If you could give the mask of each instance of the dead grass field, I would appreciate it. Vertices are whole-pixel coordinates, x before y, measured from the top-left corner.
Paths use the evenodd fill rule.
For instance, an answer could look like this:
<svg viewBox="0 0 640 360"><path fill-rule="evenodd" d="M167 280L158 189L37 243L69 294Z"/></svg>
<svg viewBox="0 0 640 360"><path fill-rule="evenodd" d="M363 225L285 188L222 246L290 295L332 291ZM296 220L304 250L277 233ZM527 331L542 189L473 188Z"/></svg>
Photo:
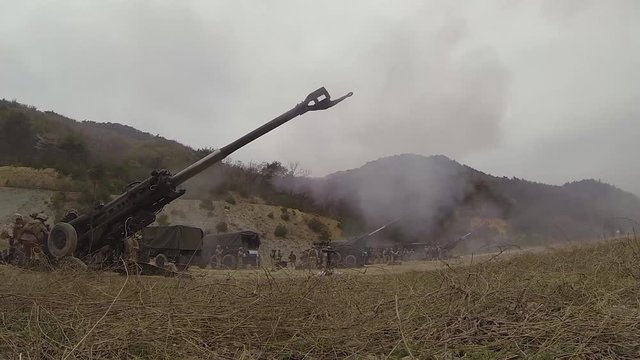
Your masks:
<svg viewBox="0 0 640 360"><path fill-rule="evenodd" d="M45 359L133 358L156 359L330 359L334 358L377 359L392 358L441 359L464 358L471 359L640 358L640 264L640 243L625 240L579 248L567 248L548 252L477 258L468 266L436 266L430 271L421 268L367 269L367 273L348 270L337 276L315 277L301 271L272 273L266 270L233 272L194 272L193 279L123 276L100 273L38 272L0 266L0 358Z"/></svg>

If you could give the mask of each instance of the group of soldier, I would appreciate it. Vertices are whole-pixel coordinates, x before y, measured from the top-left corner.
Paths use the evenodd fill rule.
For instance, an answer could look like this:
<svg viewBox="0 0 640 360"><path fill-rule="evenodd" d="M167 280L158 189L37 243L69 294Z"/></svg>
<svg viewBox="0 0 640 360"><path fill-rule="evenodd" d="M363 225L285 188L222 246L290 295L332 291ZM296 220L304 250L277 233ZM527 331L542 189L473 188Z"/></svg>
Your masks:
<svg viewBox="0 0 640 360"><path fill-rule="evenodd" d="M272 249L270 253L270 257L271 263L275 268L289 267L295 269L297 265L297 257L292 249L287 257L288 262L284 261L282 251L279 249Z"/></svg>
<svg viewBox="0 0 640 360"><path fill-rule="evenodd" d="M46 222L48 218L45 214L34 213L27 216L23 216L15 213L14 222L0 231L0 238L7 239L10 247L0 252L0 263L5 263L19 265L24 265L29 262L42 259L42 253L41 244L44 244L51 228Z"/></svg>

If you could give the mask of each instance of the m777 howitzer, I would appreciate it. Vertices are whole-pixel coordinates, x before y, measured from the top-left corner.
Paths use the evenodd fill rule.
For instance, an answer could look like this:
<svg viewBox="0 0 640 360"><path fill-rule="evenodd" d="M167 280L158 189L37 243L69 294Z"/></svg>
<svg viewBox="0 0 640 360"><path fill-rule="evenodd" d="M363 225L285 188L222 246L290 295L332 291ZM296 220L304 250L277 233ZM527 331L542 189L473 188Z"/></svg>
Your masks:
<svg viewBox="0 0 640 360"><path fill-rule="evenodd" d="M369 241L374 235L386 229L401 219L396 219L368 233L346 240L314 242L314 248L322 252L329 252L336 255L332 256L337 265L344 267L353 267L366 265L368 255L367 251L370 246Z"/></svg>
<svg viewBox="0 0 640 360"><path fill-rule="evenodd" d="M335 100L331 100L329 94L323 87L309 94L301 103L290 110L229 144L216 150L175 174L171 174L168 170L154 170L147 179L130 184L124 193L106 204L97 206L86 214L68 216L61 222L54 225L49 234L44 249L51 258L58 259L69 256L74 256L86 262L101 249L107 249L116 255L124 253L125 238L153 223L163 207L184 194L186 190L177 188L181 184L214 164L219 162L240 148L296 117L311 111L326 110L353 94L349 93Z"/></svg>

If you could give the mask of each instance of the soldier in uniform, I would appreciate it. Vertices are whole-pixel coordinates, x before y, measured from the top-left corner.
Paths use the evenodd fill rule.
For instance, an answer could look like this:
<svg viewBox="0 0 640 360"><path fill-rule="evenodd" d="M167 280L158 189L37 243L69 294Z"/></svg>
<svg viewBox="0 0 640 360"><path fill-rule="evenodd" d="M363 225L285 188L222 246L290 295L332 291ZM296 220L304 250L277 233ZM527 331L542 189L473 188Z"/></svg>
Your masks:
<svg viewBox="0 0 640 360"><path fill-rule="evenodd" d="M171 262L166 262L164 266L164 269L172 272L178 272L178 270L175 264Z"/></svg>
<svg viewBox="0 0 640 360"><path fill-rule="evenodd" d="M316 269L321 269L322 267L322 254L317 250L319 249L314 249L314 257Z"/></svg>
<svg viewBox="0 0 640 360"><path fill-rule="evenodd" d="M244 267L244 257L246 257L246 253L243 247L239 247L237 255L237 268L239 269L243 269Z"/></svg>
<svg viewBox="0 0 640 360"><path fill-rule="evenodd" d="M126 239L126 247L125 247L127 259L133 261L137 261L138 259L139 243L140 238L141 240L141 235L137 232L136 234Z"/></svg>
<svg viewBox="0 0 640 360"><path fill-rule="evenodd" d="M100 269L105 261L111 256L112 252L111 246L110 245L106 245L98 249L98 250L93 257L91 264L93 269L94 268Z"/></svg>
<svg viewBox="0 0 640 360"><path fill-rule="evenodd" d="M222 265L222 261L223 255L224 253L222 248L221 245L216 245L215 255L216 261L216 268L220 269Z"/></svg>
<svg viewBox="0 0 640 360"><path fill-rule="evenodd" d="M292 249L288 257L289 263L294 270L296 267L296 262L297 258L293 251Z"/></svg>
<svg viewBox="0 0 640 360"><path fill-rule="evenodd" d="M31 220L27 221L21 221L24 225L16 231L14 231L14 239L17 240L27 258L31 258L33 253L33 249L40 246L40 244L44 244L48 236L49 230L45 222L47 218L45 215L39 214L31 214L30 216ZM18 221L16 218L16 226Z"/></svg>

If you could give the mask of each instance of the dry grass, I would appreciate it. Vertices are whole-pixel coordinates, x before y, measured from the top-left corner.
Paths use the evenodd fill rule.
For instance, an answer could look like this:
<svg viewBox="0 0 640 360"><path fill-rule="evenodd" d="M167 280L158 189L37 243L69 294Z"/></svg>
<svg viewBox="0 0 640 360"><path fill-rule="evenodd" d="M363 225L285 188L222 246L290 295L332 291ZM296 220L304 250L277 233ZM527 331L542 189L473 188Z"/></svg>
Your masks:
<svg viewBox="0 0 640 360"><path fill-rule="evenodd" d="M273 276L268 272L225 273L218 277L198 276L191 280L97 274L46 273L0 268L0 358L60 359L113 358L194 359L242 358L249 359L404 358L456 358L485 359L529 358L540 359L565 358L619 358L636 359L640 357L639 246L633 240L505 258L484 259L471 266L446 267L434 270L371 275L352 272L333 277Z"/></svg>
<svg viewBox="0 0 640 360"><path fill-rule="evenodd" d="M79 187L77 183L68 177L62 176L55 170L50 168L44 169L36 169L28 167L0 166L0 186L8 186L33 189L61 190L65 191Z"/></svg>

